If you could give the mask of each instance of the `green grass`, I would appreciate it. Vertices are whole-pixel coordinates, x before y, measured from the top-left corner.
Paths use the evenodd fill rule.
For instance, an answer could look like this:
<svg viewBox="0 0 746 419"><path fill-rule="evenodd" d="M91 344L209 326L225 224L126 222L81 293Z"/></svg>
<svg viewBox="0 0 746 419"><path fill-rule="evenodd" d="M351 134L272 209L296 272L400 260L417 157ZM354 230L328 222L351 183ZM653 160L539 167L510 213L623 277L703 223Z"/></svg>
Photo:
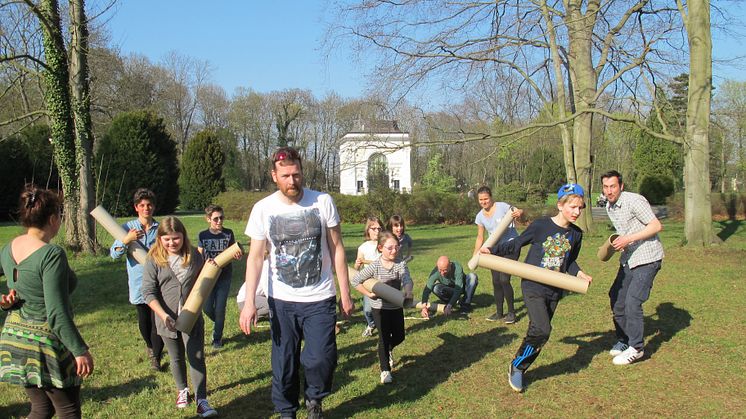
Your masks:
<svg viewBox="0 0 746 419"><path fill-rule="evenodd" d="M741 221L713 224L726 240L722 245L704 249L682 248L683 224L666 221L662 237L667 255L646 308L646 343L644 360L629 367L613 366L606 350L614 343L607 293L616 271L616 257L606 264L595 260L595 250L609 233L604 225L598 224L598 233L586 236L580 259L581 267L595 278L587 295L572 295L561 301L553 323L553 334L544 351L526 375L527 387L523 394L515 394L506 383L507 366L524 335L528 323L517 278L513 282L517 297L518 323L508 326L483 320L493 312L489 273L480 268L475 312L468 317L458 316L406 320L407 339L396 351L398 361L392 385L380 386L375 350L376 339L362 338L363 322L359 311L338 336L339 364L335 374L333 394L323 401L327 417L494 417L527 416L559 417L720 416L736 417L746 415L743 393L746 364L743 360L746 317L743 307L746 248L746 227ZM152 373L148 368L133 309L128 302L124 263L101 256L74 258L72 263L81 280L74 298L76 321L94 356L96 371L83 385L83 417L194 417L193 407L181 412L174 407L175 393L170 372ZM236 305L229 303L225 348L219 352L207 349L209 399L223 417L271 417L269 331L265 321L253 335L243 336L238 327ZM408 230L414 241L414 259L410 265L418 294L438 255L446 254L465 264L473 248L475 226L417 226ZM28 402L21 388L0 383L0 417L19 417L28 413ZM345 225L343 231L349 261L362 241L362 225ZM184 216L191 237L207 225L200 216ZM16 226L0 226L0 244L4 244L20 230ZM245 268L240 262L236 266L231 299L235 296ZM228 223L242 241L244 223ZM111 239L102 234L102 242L109 244Z"/></svg>

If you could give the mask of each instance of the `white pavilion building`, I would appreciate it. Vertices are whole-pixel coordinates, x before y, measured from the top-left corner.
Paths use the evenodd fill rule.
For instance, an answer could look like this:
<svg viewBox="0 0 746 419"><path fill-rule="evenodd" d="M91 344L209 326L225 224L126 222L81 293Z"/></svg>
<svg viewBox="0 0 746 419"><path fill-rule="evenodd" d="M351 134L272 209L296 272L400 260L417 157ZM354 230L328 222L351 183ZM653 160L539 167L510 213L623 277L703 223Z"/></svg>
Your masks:
<svg viewBox="0 0 746 419"><path fill-rule="evenodd" d="M342 138L340 144L340 193L350 195L362 195L367 193L370 188L369 181L386 182L390 188L403 193L411 192L412 187L411 172L410 168L411 148L409 133L400 131L398 127L397 121L377 121L372 123L364 124L361 130L346 133Z"/></svg>

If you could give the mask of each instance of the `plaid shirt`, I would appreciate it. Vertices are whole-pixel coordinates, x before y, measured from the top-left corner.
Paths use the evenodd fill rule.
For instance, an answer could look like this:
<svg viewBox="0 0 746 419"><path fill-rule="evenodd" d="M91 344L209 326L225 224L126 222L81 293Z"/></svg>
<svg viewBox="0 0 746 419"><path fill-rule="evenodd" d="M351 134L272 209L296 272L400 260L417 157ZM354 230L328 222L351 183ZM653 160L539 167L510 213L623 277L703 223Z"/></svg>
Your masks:
<svg viewBox="0 0 746 419"><path fill-rule="evenodd" d="M641 231L656 218L647 200L639 194L623 191L615 204L607 203L606 210L618 234L627 235ZM657 234L647 239L630 243L621 254L620 262L623 266L627 262L630 268L654 262L663 259L664 254L662 245Z"/></svg>

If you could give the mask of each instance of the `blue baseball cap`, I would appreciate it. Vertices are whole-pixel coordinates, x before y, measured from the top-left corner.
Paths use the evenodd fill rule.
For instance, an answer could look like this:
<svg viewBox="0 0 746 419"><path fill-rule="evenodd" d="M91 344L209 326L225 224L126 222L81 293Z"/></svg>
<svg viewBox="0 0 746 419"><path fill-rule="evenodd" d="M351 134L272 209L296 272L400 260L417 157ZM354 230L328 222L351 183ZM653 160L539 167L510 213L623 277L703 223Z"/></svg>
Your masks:
<svg viewBox="0 0 746 419"><path fill-rule="evenodd" d="M559 189L557 193L558 200L567 195L578 195L584 198L584 192L583 188L579 185L575 183L569 183L562 185Z"/></svg>

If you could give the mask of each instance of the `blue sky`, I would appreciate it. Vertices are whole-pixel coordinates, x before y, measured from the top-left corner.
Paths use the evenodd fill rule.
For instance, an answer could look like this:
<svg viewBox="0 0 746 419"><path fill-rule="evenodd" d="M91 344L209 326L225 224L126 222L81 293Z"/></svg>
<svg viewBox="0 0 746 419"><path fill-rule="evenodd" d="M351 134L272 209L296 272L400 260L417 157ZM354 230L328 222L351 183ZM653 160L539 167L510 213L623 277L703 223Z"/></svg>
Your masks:
<svg viewBox="0 0 746 419"><path fill-rule="evenodd" d="M192 57L209 61L213 67L212 81L224 88L229 95L239 86L249 87L259 92L266 92L291 88L310 89L319 99L331 90L349 98L363 96L365 89L365 69L359 63L351 64L349 51L338 50L326 61L319 47L324 36L325 0L220 0L208 1L186 0L121 0L107 15L110 19L106 24L111 36L111 42L125 53L141 53L156 63L168 52L173 50ZM737 55L746 55L745 39L736 40L717 34L714 43L714 59L731 58ZM715 65L714 72L716 86L725 78L746 79L743 63L740 69ZM729 2L729 10L746 19L743 5Z"/></svg>

